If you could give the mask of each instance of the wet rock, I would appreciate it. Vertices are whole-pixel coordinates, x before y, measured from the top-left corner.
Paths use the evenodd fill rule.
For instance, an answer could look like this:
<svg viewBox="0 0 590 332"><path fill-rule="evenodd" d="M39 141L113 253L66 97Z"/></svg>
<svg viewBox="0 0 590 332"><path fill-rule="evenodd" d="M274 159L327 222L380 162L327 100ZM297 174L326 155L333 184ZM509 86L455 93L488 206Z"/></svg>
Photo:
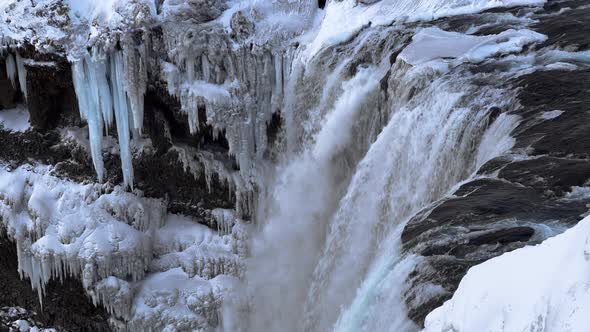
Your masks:
<svg viewBox="0 0 590 332"><path fill-rule="evenodd" d="M29 109L31 125L42 130L52 129L59 125L65 126L80 125L81 121L79 115L77 100L72 82L70 66L63 58L60 63L55 61L40 63L31 62L26 66L27 72L27 87L30 92L27 103Z"/></svg>
<svg viewBox="0 0 590 332"><path fill-rule="evenodd" d="M519 108L514 112L523 118L512 134L516 141L514 149L521 157L501 156L486 163L477 172L484 177L463 184L452 196L424 210L407 224L402 235L403 248L407 252L422 256L408 280L410 286L405 296L410 318L421 325L428 313L451 297L469 268L506 252L528 245L534 245L574 225L588 213L590 196L575 192L590 184L590 137L590 70L582 68L576 71L540 70L522 76L509 83L518 92ZM549 36L549 40L542 46L580 50L589 47L590 29L582 17L589 17L588 8L579 7L588 1L550 2L544 8L553 15L541 14L534 29ZM491 72L505 68L495 68L493 62L472 68L476 72ZM440 291L424 294L420 291L434 287ZM501 110L492 110L490 121ZM574 8L557 14L564 7ZM529 158L522 158L522 154L528 154Z"/></svg>
<svg viewBox="0 0 590 332"><path fill-rule="evenodd" d="M548 14L540 17L538 22L534 26L535 30L548 36L548 39L543 46L547 45L551 45L572 50L580 49L581 50L590 48L590 36L588 33L587 23L590 16L590 7L588 7L588 1L582 0L576 0L572 1L548 1L544 7L544 12ZM567 11L567 20L562 19L564 15L557 15L561 11Z"/></svg>

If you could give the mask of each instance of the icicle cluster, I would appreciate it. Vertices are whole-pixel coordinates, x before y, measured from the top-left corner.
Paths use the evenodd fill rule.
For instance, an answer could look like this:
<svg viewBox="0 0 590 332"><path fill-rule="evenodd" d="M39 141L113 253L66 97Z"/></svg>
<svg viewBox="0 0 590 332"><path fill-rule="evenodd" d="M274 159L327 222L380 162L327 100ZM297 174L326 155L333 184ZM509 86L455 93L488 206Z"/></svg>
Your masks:
<svg viewBox="0 0 590 332"><path fill-rule="evenodd" d="M100 195L101 186L96 184L83 186L20 168L10 173L2 171L0 175L0 219L8 234L16 243L18 259L18 269L21 276L29 278L33 288L38 290L40 302L47 282L54 278L63 280L65 276L79 277L85 288L89 291L98 280L111 276L139 280L143 278L152 258L150 234L163 225L165 218L165 206L158 200L143 198L124 192L118 188L110 194Z"/></svg>
<svg viewBox="0 0 590 332"><path fill-rule="evenodd" d="M46 167L31 168L27 166L9 172L0 168L0 226L16 244L20 276L30 279L32 287L37 290L41 301L48 281L52 279L63 280L67 275L81 280L85 290L95 304L104 306L119 325L117 330L143 331L155 326L186 326L208 330L219 324L221 299L226 297L227 289L238 283L244 272L243 261L247 239L241 222L230 210L215 210L212 216L226 229L223 235L189 217L166 214L165 203L160 200L141 197L124 191L120 186L106 195L102 184L83 185L49 176ZM182 317L177 316L181 307Z"/></svg>
<svg viewBox="0 0 590 332"><path fill-rule="evenodd" d="M235 48L232 42L223 31L191 29L185 30L171 28L166 33L166 46L171 63L162 63L163 76L167 79L169 93L180 98L182 111L188 114L190 128L193 133L199 131L199 120L203 121L212 126L216 135L224 131L229 144L230 155L235 156L244 176L248 176L255 160L261 159L267 147L266 129L273 113L281 109L285 78L289 73L293 54L289 51L281 51L272 52L260 46L242 46ZM198 119L198 109L205 107L207 119Z"/></svg>
<svg viewBox="0 0 590 332"><path fill-rule="evenodd" d="M19 88L26 100L28 95L27 90L27 72L25 66L25 60L17 53L14 55L8 52L5 57L6 73L14 88L16 88L16 82L18 78Z"/></svg>
<svg viewBox="0 0 590 332"><path fill-rule="evenodd" d="M125 185L133 188L133 175L132 156L130 143L131 137L129 132L133 131L134 135L141 135L143 120L143 99L146 89L147 75L143 57L134 51L116 51L110 54L88 54L82 59L73 63L72 68L74 85L78 99L81 117L88 122L89 138L92 158L99 182L104 179L104 165L102 155L102 142L104 131L110 127L115 121L119 143L122 168Z"/></svg>
<svg viewBox="0 0 590 332"><path fill-rule="evenodd" d="M204 176L208 189L211 190L212 182L215 174L221 183L227 184L229 193L228 199L231 200L235 194L236 208L237 215L253 215L255 207L255 189L252 182L245 180L243 176L239 173L228 170L226 165L221 161L216 158L214 154L206 151L202 151L185 145L179 145L171 148L178 153L178 159L183 164L185 172L189 172L196 178Z"/></svg>

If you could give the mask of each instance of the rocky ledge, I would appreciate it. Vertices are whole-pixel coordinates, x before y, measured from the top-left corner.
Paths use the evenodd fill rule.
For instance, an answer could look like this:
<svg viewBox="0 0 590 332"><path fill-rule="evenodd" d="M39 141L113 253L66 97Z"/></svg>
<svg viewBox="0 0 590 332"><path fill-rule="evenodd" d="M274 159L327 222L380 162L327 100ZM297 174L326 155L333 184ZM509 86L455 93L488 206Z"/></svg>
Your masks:
<svg viewBox="0 0 590 332"><path fill-rule="evenodd" d="M590 179L590 141L588 134L590 127L590 67L580 63L551 68L523 75L508 82L508 87L517 92L519 104L512 113L521 117L521 122L511 135L517 140L510 152L487 163L480 168L473 180L463 184L447 198L437 202L409 221L402 234L403 247L407 253L419 256L419 263L409 277L409 289L406 294L410 317L419 324L423 324L425 316L451 297L469 268L509 251L529 245L536 244L571 227L584 217L590 205L589 187ZM536 22L531 28L549 37L538 49L565 49L587 55L590 48L590 28L585 19L590 16L589 1L551 1L546 4L543 13L531 16ZM501 66L485 65L472 67L473 71L502 71ZM420 299L418 294L427 289L435 289Z"/></svg>

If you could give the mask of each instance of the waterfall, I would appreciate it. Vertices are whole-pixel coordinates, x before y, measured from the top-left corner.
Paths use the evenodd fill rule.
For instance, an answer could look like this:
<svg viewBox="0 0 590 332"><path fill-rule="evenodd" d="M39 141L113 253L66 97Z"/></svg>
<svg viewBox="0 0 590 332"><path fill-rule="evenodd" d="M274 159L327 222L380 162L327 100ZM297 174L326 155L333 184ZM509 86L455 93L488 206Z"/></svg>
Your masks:
<svg viewBox="0 0 590 332"><path fill-rule="evenodd" d="M472 84L477 75L441 60L411 66L401 56L391 64L389 60L396 49L404 48L404 32L394 36L391 28L377 28L360 34L355 41L337 51L325 50L314 59L295 62L285 97L289 157L276 171L276 178L262 202L261 229L254 239L247 279L253 307L249 331L413 331L419 328L407 318L404 296L406 278L413 271L417 257L402 255L400 236L407 221L416 214L451 192L455 185L469 178L485 162L512 147L513 141L509 136L519 117L503 114L491 123L490 106L509 108L513 99L502 89ZM384 40L392 46L374 50L375 42ZM434 288L420 291L436 292L441 290ZM314 83L318 76L323 78L320 84ZM491 79L481 74L477 79Z"/></svg>
<svg viewBox="0 0 590 332"><path fill-rule="evenodd" d="M365 99L378 85L381 74L377 68L361 68L354 77L342 85L343 92L337 101L333 109L324 119L322 129L317 134L313 145L281 170L272 194L275 200L267 225L253 247L252 275L248 278L256 292L256 309L261 315L255 315L253 330L264 331L276 331L301 324L293 319L300 319L301 304L305 301L305 293L288 291L288 289L305 289L325 233L325 220L329 217L330 207L337 203L336 199L339 184L334 159L351 140L352 128Z"/></svg>

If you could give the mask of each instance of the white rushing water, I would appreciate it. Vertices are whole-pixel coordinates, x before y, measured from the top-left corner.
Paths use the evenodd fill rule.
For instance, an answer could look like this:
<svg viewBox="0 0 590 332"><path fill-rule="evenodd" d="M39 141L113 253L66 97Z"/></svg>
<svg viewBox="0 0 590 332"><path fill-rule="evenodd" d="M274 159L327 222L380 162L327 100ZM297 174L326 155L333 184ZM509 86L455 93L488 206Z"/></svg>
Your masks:
<svg viewBox="0 0 590 332"><path fill-rule="evenodd" d="M497 98L504 92L470 85L473 77L469 72L449 69L448 62L437 60L410 67L400 56L386 77L387 69L358 67L353 77L347 80L350 65L370 38L361 36L352 53L340 52L349 56L321 74L328 79L315 103L290 111L292 119L307 118L299 124L293 119L291 125L303 127L302 147L277 170L276 180L263 203L260 234L255 237L247 277L253 301L250 331L413 331L419 328L407 318L404 299L405 281L415 265L417 257L402 255L400 237L406 222L419 211L448 194L456 184L468 178L485 162L511 148L513 143L509 135L519 118L503 114L489 125L489 106L505 107L510 104L510 97ZM378 87L386 79L388 83L387 100L380 99ZM316 64L308 64L301 72L326 70ZM377 135L363 125L380 118L381 126L371 126ZM453 62L460 65L462 53ZM359 142L370 143L364 150ZM288 133L290 141L298 135ZM337 82L346 80L340 88ZM306 118L296 112L306 112ZM425 289L436 293L439 289Z"/></svg>
<svg viewBox="0 0 590 332"><path fill-rule="evenodd" d="M373 67L359 70L354 78L343 84L343 93L338 100L332 112L326 117L321 131L317 135L315 144L290 163L282 171L272 194L276 201L270 214L268 225L264 230L259 241L253 244L254 268L250 270L257 275L249 279L252 283L263 282L263 284L255 284L255 289L261 289L263 293L256 297L256 311L275 312L277 300L281 302L282 309L277 313L280 317L267 317L272 320L254 321L254 328L260 330L276 330L290 321L290 326L297 326L298 322L290 319L298 319L301 313L293 315L296 304L305 302L305 293L288 291L289 288L298 289L305 289L317 255L320 251L325 229L325 220L329 217L330 209L336 202L337 172L333 172L332 160L351 139L351 130L364 99L370 91L375 89L379 82L378 72ZM273 276L277 282L272 284L266 284L266 276ZM284 294L280 299L275 298L275 294ZM261 315L256 317L267 318ZM292 254L299 251L298 255Z"/></svg>

